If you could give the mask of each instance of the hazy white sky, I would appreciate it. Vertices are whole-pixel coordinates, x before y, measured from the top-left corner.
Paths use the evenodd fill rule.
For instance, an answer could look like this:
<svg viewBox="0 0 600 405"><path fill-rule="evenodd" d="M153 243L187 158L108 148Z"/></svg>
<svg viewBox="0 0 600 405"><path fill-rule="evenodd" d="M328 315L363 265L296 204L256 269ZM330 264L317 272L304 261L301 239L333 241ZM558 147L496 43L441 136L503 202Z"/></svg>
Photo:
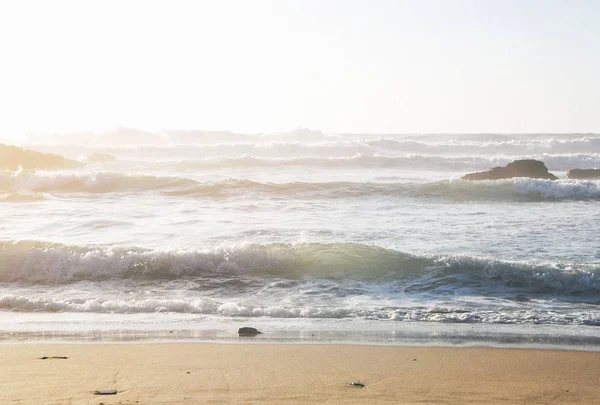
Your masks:
<svg viewBox="0 0 600 405"><path fill-rule="evenodd" d="M226 129L241 132L274 132L304 126L331 132L600 132L600 0L403 1L399 0L231 1L0 1L0 136L18 136L25 133L64 132L130 126L145 129Z"/></svg>

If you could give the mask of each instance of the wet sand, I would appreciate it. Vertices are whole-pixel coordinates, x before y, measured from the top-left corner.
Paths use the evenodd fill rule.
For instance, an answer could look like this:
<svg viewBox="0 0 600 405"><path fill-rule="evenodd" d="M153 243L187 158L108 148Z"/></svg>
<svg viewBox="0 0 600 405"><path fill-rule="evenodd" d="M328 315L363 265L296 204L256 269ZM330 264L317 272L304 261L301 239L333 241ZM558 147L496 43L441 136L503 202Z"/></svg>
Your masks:
<svg viewBox="0 0 600 405"><path fill-rule="evenodd" d="M346 404L374 404L385 403L418 404L597 404L600 397L600 352L517 349L363 346L345 345L212 344L192 343L98 344L9 344L0 344L0 404L211 404L234 403L265 404L305 404L309 403ZM118 390L116 395L97 396L94 390ZM45 356L65 356L69 358L40 359ZM351 386L350 382L361 382L365 387Z"/></svg>

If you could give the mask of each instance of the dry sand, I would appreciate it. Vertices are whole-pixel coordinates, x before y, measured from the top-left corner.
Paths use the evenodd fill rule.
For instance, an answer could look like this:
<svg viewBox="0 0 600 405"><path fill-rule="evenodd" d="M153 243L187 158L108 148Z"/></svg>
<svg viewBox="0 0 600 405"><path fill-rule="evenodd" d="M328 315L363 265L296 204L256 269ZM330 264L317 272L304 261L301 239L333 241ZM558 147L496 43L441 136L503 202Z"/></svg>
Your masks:
<svg viewBox="0 0 600 405"><path fill-rule="evenodd" d="M179 404L266 403L271 404L326 403L372 404L381 403L416 404L600 404L600 353L552 350L325 345L148 343L140 344L0 344L0 404ZM119 394L112 396L95 396L94 390L117 389ZM44 356L67 356L68 359L39 359ZM350 381L365 383L365 388L350 386Z"/></svg>

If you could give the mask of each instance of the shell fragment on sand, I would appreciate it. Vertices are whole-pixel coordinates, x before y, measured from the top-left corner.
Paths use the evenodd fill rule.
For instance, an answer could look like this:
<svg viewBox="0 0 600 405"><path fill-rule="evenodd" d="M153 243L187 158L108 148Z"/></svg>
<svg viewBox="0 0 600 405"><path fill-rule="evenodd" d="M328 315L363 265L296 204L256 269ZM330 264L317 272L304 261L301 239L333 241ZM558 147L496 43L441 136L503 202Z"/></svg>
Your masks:
<svg viewBox="0 0 600 405"><path fill-rule="evenodd" d="M116 390L98 390L94 392L94 395L116 395L118 391Z"/></svg>

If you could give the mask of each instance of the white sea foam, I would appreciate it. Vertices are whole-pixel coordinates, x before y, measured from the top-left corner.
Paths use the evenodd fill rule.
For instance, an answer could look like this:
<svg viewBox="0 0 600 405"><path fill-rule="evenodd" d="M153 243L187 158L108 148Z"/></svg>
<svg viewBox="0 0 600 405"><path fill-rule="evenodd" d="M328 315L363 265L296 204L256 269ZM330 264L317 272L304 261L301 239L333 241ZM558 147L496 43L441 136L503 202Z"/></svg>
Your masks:
<svg viewBox="0 0 600 405"><path fill-rule="evenodd" d="M50 194L46 193L17 192L12 192L14 193L0 194L0 202L13 203L20 203L35 202L53 198Z"/></svg>
<svg viewBox="0 0 600 405"><path fill-rule="evenodd" d="M0 173L0 191L6 191L17 192L22 190L35 193L52 192L80 192L101 193L166 189L172 187L190 186L196 184L195 180L175 177L163 177L112 172L80 173L81 172L19 171L14 173Z"/></svg>
<svg viewBox="0 0 600 405"><path fill-rule="evenodd" d="M544 305L534 305L520 306L510 302L500 300L494 301L495 307L471 307L468 301L455 301L451 306L441 305L419 308L404 306L392 309L365 305L361 308L354 306L342 306L334 307L305 305L296 306L291 302L284 306L278 305L255 305L231 301L221 301L207 298L197 299L152 298L136 297L110 299L96 298L85 299L69 297L67 292L65 297L35 297L13 294L0 294L0 309L22 312L58 312L112 314L150 314L154 313L215 315L223 317L268 318L288 319L293 318L336 319L365 319L385 321L458 323L575 325L600 326L600 310L593 308L578 307L570 309L560 305L553 307L553 311Z"/></svg>
<svg viewBox="0 0 600 405"><path fill-rule="evenodd" d="M264 158L248 155L237 157L217 157L200 160L187 160L174 163L166 163L161 166L168 169L189 170L224 169L263 167L299 167L367 169L382 168L416 169L433 171L440 170L449 170L459 172L469 170L484 170L497 166L504 166L516 159L534 159L543 161L551 170L567 171L574 168L590 169L600 167L600 154L566 154L556 155L544 154L538 155L498 156L451 156L427 155L410 153L402 156L373 154L369 155L360 154L348 157L315 157L311 156L284 158Z"/></svg>
<svg viewBox="0 0 600 405"><path fill-rule="evenodd" d="M164 160L176 155L186 159L206 159L219 157L238 158L245 156L276 159L283 158L315 157L326 158L362 155L400 156L411 154L438 156L507 156L505 157L583 154L600 154L600 135L571 135L544 137L488 136L472 137L448 136L426 137L389 136L377 138L367 135L343 136L269 136L254 136L222 137L220 142L218 137L208 142L194 142L190 144L160 144L150 145L138 144L114 146L65 145L47 146L29 146L41 151L66 154L73 157L90 154L96 152L110 153L120 159L130 157Z"/></svg>
<svg viewBox="0 0 600 405"><path fill-rule="evenodd" d="M233 158L220 157L201 160L187 161L165 164L164 167L182 170L189 170L263 167L304 167L349 169L398 168L418 168L424 170L455 170L459 171L469 169L486 168L510 163L513 159L509 157L449 157L409 154L405 156L367 155L358 154L350 157L313 157L309 156L286 158L263 158L252 156L245 156Z"/></svg>
<svg viewBox="0 0 600 405"><path fill-rule="evenodd" d="M600 181L582 180L571 180L551 181L535 179L520 179L513 182L516 191L521 194L532 195L539 195L548 199L576 199L580 200L591 199L600 199Z"/></svg>
<svg viewBox="0 0 600 405"><path fill-rule="evenodd" d="M439 154L472 154L495 155L499 154L506 155L520 155L545 154L600 153L600 137L596 136L580 136L582 137L560 138L553 137L542 139L513 139L497 141L498 140L488 141L484 137L480 140L440 139L435 142L424 142L414 139L408 140L383 138L376 140L368 141L368 145L385 150L390 150L416 153Z"/></svg>
<svg viewBox="0 0 600 405"><path fill-rule="evenodd" d="M212 279L194 287L201 289L221 288L230 292L240 287L239 277L251 277L241 287L253 283L256 276L261 284L283 279L294 280L309 278L338 278L360 281L374 281L382 277L388 280L414 280L405 284L404 291L450 291L464 288L521 288L531 292L551 292L563 294L589 294L600 292L599 267L564 264L539 265L451 255L435 257L422 257L373 246L352 244L250 245L201 251L196 249L165 251L139 249L65 246L38 242L5 242L0 245L0 281L14 281L34 283L71 283L78 280L107 280L124 278L142 280L167 279L174 280L208 276ZM335 287L326 283L315 288L329 290ZM289 288L285 285L273 284L274 288ZM351 291L361 291L357 286L351 285ZM340 294L348 294L350 290L343 290ZM295 283L290 288L299 288ZM216 287L212 281L220 283Z"/></svg>
<svg viewBox="0 0 600 405"><path fill-rule="evenodd" d="M317 182L265 183L242 179L228 179L221 181L208 181L202 182L184 177L156 176L108 172L86 173L52 172L23 172L13 174L0 174L0 192L5 193L5 199L16 201L44 200L52 194L69 193L160 193L165 196L200 197L279 196L289 198L332 198L389 196L418 197L434 197L463 200L511 200L520 201L524 199L537 200L593 200L600 199L600 180L561 180L555 181L525 178L480 181L448 180L428 183L386 182L345 182L341 181Z"/></svg>
<svg viewBox="0 0 600 405"><path fill-rule="evenodd" d="M452 196L456 198L471 198L495 200L511 200L520 196L536 200L540 199L557 200L591 200L600 199L600 181L590 180L560 180L554 181L542 179L522 178L515 178L511 179L471 181L462 180L445 181L422 186L433 194Z"/></svg>

